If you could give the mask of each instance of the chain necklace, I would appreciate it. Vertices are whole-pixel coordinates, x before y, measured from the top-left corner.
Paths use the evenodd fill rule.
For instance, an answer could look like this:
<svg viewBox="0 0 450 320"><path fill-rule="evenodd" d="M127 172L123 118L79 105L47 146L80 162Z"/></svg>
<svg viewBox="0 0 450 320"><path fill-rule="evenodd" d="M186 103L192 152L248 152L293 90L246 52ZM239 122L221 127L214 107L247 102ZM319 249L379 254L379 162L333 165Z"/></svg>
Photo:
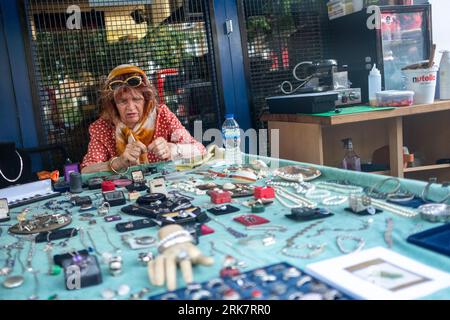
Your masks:
<svg viewBox="0 0 450 320"><path fill-rule="evenodd" d="M286 244L280 251L283 255L294 258L307 259L314 257L320 254L324 251L326 244L322 244L318 245L312 244L296 245L295 240L305 234L310 230L325 221L321 220L313 223L309 225L302 229L286 240ZM312 251L305 255L299 255L289 252L293 249L297 250L306 248Z"/></svg>
<svg viewBox="0 0 450 320"><path fill-rule="evenodd" d="M0 171L0 175L7 181L12 183L18 181L22 174L23 168L23 162L22 158L17 150L15 150L15 151L19 158L20 162L20 168L18 176L14 179L9 179L5 176L1 170Z"/></svg>
<svg viewBox="0 0 450 320"><path fill-rule="evenodd" d="M17 252L15 256L12 261L12 265L10 269L10 273L14 272L15 260L19 261L20 264L22 268L22 273L18 275L12 275L7 277L3 282L3 286L6 288L15 288L19 287L24 283L24 279L23 274L25 272L25 268L21 259L20 254L21 256L21 251L23 248L23 241L19 240L20 241L16 243L15 248L17 248Z"/></svg>
<svg viewBox="0 0 450 320"><path fill-rule="evenodd" d="M324 228L317 230L318 231L314 234L307 237L310 238L322 235L325 231L346 232L344 233L350 232L354 232L366 230L368 229L373 221L372 219L368 219L370 220L361 221L362 224L360 228L354 229L333 228Z"/></svg>
<svg viewBox="0 0 450 320"><path fill-rule="evenodd" d="M102 230L105 234L107 241L113 248L113 249L116 253L120 253L121 251L121 249L113 244L109 236L109 235L104 226L101 227Z"/></svg>

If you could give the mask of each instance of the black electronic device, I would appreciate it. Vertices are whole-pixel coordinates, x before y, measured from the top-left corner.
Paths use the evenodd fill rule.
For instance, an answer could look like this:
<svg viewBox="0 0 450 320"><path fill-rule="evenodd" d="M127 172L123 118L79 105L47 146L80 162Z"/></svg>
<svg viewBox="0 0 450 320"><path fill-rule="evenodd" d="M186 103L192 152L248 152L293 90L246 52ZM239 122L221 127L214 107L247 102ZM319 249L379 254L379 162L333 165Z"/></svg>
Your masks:
<svg viewBox="0 0 450 320"><path fill-rule="evenodd" d="M124 194L123 191L114 190L112 191L103 192L103 194L104 200L110 204L110 206L118 206L123 205L126 203L126 199Z"/></svg>
<svg viewBox="0 0 450 320"><path fill-rule="evenodd" d="M76 206L83 206L92 205L92 198L91 200L90 196L85 196L79 197L81 196L77 196L73 197L69 200Z"/></svg>
<svg viewBox="0 0 450 320"><path fill-rule="evenodd" d="M8 200L6 198L2 198L1 200L0 198L0 222L4 222L10 220L10 213L8 204Z"/></svg>
<svg viewBox="0 0 450 320"><path fill-rule="evenodd" d="M103 181L103 179L101 178L91 178L90 180L89 178L87 185L88 183L88 189L91 190L101 189L101 185Z"/></svg>
<svg viewBox="0 0 450 320"><path fill-rule="evenodd" d="M335 102L338 98L338 93L331 91L314 93L304 94L297 94L277 96L266 98L270 113L275 114L308 114L323 113L331 111L335 109Z"/></svg>

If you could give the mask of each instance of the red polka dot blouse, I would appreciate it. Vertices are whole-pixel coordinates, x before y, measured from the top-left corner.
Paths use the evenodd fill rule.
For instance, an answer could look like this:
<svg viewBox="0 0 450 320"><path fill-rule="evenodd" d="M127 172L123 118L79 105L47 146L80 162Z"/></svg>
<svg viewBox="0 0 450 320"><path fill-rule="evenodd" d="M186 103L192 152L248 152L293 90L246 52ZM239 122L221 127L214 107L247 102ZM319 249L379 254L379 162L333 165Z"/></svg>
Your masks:
<svg viewBox="0 0 450 320"><path fill-rule="evenodd" d="M115 135L115 126L101 118L91 124L89 128L90 140L87 153L82 161L81 168L100 162L106 162L117 155ZM204 154L206 151L204 146L193 138L180 122L174 113L172 113L166 105L160 105L157 111L155 130L153 140L159 137L163 137L166 141L181 144L191 144L200 154ZM149 151L148 156L149 162L158 162L162 160ZM176 137L177 141L171 140L172 134L177 131Z"/></svg>

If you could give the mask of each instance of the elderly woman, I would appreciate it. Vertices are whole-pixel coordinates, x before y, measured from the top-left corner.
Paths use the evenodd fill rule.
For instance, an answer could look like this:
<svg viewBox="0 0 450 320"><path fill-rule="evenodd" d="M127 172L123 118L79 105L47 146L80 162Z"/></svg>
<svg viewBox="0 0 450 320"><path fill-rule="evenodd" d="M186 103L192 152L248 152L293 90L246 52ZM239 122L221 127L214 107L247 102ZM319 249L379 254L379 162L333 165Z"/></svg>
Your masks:
<svg viewBox="0 0 450 320"><path fill-rule="evenodd" d="M143 70L135 66L129 65L120 65L111 71L100 96L101 110L100 118L91 124L89 129L90 139L87 152L81 165L82 173L87 173L103 171L112 171L116 173L128 172L128 167L142 163L172 160L195 157L206 153L203 145L195 140L166 105L158 103L155 89L150 83Z"/></svg>

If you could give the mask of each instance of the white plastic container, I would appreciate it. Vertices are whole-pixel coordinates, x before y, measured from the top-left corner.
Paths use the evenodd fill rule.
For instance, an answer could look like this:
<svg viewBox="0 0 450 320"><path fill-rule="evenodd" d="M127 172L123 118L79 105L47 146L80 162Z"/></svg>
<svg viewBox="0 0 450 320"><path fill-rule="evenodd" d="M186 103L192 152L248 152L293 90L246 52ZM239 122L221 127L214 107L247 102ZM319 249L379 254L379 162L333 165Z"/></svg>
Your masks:
<svg viewBox="0 0 450 320"><path fill-rule="evenodd" d="M353 8L353 12L357 12L362 10L364 6L363 0L352 0Z"/></svg>
<svg viewBox="0 0 450 320"><path fill-rule="evenodd" d="M376 69L376 65L375 63L372 69L369 74L368 81L369 105L373 106L377 106L377 100L376 93L381 91L382 89L382 80L380 70Z"/></svg>
<svg viewBox="0 0 450 320"><path fill-rule="evenodd" d="M443 51L443 53L440 64L439 77L440 75L440 99L443 100L450 100L450 51Z"/></svg>
<svg viewBox="0 0 450 320"><path fill-rule="evenodd" d="M377 100L377 106L382 107L404 107L413 105L414 101L414 93L415 92L411 91L388 90L386 91L376 92Z"/></svg>
<svg viewBox="0 0 450 320"><path fill-rule="evenodd" d="M412 70L404 70L402 71L405 78L405 86L406 90L414 91L415 94L414 99L414 104L426 104L433 103L435 95L436 87L436 81L438 68L434 65L432 68Z"/></svg>

